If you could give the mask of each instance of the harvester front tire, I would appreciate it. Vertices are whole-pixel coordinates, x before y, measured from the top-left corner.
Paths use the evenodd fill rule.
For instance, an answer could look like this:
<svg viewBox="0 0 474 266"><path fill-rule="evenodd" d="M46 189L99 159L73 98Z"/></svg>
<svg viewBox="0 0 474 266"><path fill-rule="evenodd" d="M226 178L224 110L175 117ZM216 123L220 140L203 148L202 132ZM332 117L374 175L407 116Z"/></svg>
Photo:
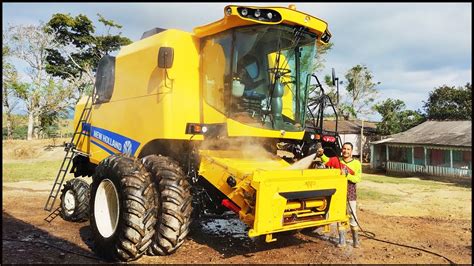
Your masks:
<svg viewBox="0 0 474 266"><path fill-rule="evenodd" d="M88 221L89 215L90 185L84 180L79 178L75 178L66 182L60 196L60 204L61 208L60 215L64 220L74 222L79 222Z"/></svg>
<svg viewBox="0 0 474 266"><path fill-rule="evenodd" d="M125 261L129 261L137 259L145 253L151 243L155 232L156 214L155 198L156 191L150 175L137 159L120 155L112 155L101 162L97 167L91 187L91 202L90 223L94 238L94 251L106 259Z"/></svg>
<svg viewBox="0 0 474 266"><path fill-rule="evenodd" d="M191 185L177 162L167 157L156 155L150 155L143 158L142 162L153 177L158 193L155 201L158 206L157 222L156 229L153 241L148 250L148 255L168 255L174 253L183 243L189 231L191 221L192 205Z"/></svg>

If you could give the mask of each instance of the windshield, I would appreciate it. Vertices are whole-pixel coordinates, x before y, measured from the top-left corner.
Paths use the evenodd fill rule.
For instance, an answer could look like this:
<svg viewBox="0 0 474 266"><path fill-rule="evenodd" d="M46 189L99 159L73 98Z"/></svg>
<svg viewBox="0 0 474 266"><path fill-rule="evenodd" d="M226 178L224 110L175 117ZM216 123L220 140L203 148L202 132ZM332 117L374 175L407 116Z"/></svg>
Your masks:
<svg viewBox="0 0 474 266"><path fill-rule="evenodd" d="M203 51L204 96L207 103L236 121L252 126L278 130L295 131L303 131L307 93L307 75L312 72L316 50L316 36L305 31L300 27L292 27L284 25L259 25L233 29L208 38L204 41L202 53Z"/></svg>

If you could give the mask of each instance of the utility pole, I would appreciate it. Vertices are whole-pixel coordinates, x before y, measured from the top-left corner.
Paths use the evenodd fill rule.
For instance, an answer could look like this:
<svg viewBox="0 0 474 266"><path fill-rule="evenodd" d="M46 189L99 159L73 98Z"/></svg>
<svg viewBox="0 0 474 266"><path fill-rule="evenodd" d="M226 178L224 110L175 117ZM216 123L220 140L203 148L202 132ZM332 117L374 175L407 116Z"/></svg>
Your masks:
<svg viewBox="0 0 474 266"><path fill-rule="evenodd" d="M360 153L359 151L360 157L360 162L363 163L363 135L364 121L365 120L361 119L361 128L360 145Z"/></svg>

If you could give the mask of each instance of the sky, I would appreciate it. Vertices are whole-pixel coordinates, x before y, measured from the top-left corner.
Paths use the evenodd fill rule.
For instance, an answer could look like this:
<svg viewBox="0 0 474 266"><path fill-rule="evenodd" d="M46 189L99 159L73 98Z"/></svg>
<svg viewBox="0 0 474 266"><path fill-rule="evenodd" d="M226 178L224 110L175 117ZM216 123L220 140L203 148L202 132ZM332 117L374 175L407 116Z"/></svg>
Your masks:
<svg viewBox="0 0 474 266"><path fill-rule="evenodd" d="M451 3L345 3L261 2L233 3L227 2L209 3L40 3L2 3L2 26L4 30L8 25L29 24L37 24L41 21L47 22L54 13L69 13L74 16L84 14L98 26L97 13L122 25L121 33L133 41L139 40L143 32L156 27L168 29L172 28L191 32L195 27L208 24L222 18L224 14L224 8L227 4L266 6L285 6L295 4L298 10L315 16L327 22L332 35L333 47L326 56L325 69L318 75L323 76L330 73L333 66L341 81L350 68L358 64L365 64L373 74L375 82L379 82L377 102L389 98L403 100L409 110L423 110L423 102L428 100L429 92L442 85L461 86L472 82L472 3L463 2ZM377 113L362 118L380 122L381 118Z"/></svg>

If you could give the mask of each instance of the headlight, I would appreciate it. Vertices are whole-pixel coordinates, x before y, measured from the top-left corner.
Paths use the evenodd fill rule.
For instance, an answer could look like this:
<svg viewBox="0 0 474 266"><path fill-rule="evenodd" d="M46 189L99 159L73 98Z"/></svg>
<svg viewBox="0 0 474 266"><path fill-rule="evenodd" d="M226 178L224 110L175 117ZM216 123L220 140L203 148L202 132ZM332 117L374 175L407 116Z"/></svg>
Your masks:
<svg viewBox="0 0 474 266"><path fill-rule="evenodd" d="M270 22L277 22L281 21L282 17L280 13L274 10L268 9L254 9L246 7L237 7L238 14L242 17L244 17L247 19L251 19L259 21Z"/></svg>

